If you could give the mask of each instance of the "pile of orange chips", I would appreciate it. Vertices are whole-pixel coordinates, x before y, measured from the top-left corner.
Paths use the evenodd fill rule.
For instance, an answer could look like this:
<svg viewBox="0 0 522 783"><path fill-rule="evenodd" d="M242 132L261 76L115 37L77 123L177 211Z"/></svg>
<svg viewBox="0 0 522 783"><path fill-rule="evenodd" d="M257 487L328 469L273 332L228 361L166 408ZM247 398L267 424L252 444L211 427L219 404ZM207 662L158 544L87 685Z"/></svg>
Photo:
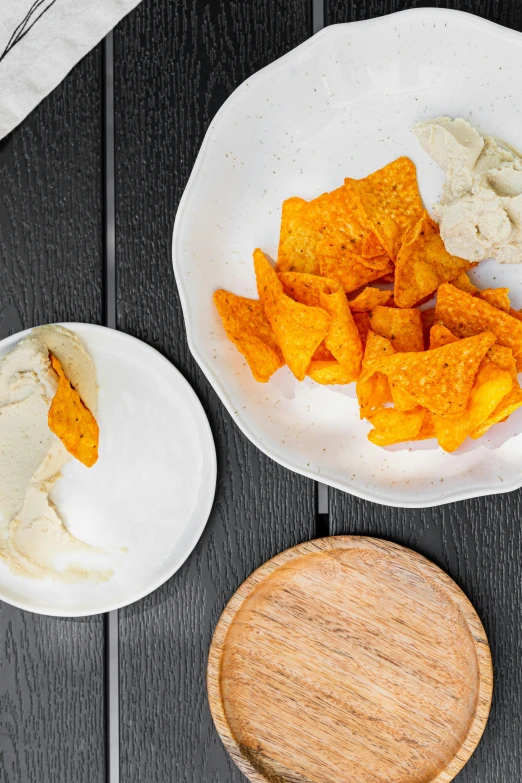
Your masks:
<svg viewBox="0 0 522 783"><path fill-rule="evenodd" d="M522 405L522 394L516 374L522 369L522 314L511 308L508 288L478 290L465 274L474 264L447 253L437 227L424 208L418 190L414 163L402 157L362 180L346 179L344 185L309 202L296 197L283 202L278 258L274 268L261 249L253 253L259 300L248 299L220 289L213 296L227 334L245 358L256 381L265 382L285 363L300 382L307 376L321 384L346 384L355 381L361 416L374 425L368 436L371 442L381 446L436 437L443 450L453 451L469 436L476 439ZM416 309L437 294L436 308ZM367 284L393 284L393 291Z"/></svg>

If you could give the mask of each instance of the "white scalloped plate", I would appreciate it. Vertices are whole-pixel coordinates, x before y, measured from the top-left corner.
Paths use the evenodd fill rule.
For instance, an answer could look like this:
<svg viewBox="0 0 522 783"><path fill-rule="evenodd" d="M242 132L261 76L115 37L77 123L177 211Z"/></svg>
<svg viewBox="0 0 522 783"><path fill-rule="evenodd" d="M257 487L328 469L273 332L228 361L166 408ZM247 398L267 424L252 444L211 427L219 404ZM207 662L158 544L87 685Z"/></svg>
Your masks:
<svg viewBox="0 0 522 783"><path fill-rule="evenodd" d="M522 412L515 414L479 442L468 441L454 454L443 453L433 441L381 449L367 442L368 423L359 421L354 387L320 387L308 379L300 385L284 367L266 384L256 384L236 348L227 339L211 300L213 290L222 287L247 296L257 296L251 254L256 245L276 256L282 200L295 194L308 199L341 185L345 176L362 177L401 155L410 156L417 165L421 192L428 207L438 198L443 180L440 170L423 152L409 129L414 122L442 114L464 117L480 129L522 148L522 117L520 111L520 85L522 81L522 35L462 12L420 8L369 21L329 27L245 82L229 98L209 127L177 214L173 240L173 260L191 351L241 430L266 454L290 469L372 501L395 506L423 507L517 488L522 485ZM522 268L499 266L492 261L483 263L471 276L483 286L510 286L514 307L522 308Z"/></svg>

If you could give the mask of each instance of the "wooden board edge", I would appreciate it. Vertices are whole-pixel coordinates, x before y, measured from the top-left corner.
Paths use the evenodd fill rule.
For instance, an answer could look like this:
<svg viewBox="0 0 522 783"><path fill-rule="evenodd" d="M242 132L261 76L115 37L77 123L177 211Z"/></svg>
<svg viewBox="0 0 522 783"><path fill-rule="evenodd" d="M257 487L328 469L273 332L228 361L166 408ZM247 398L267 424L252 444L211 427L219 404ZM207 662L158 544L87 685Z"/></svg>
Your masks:
<svg viewBox="0 0 522 783"><path fill-rule="evenodd" d="M209 651L207 671L207 691L211 714L217 731L229 755L242 772L254 783L267 783L266 778L254 768L243 752L232 732L227 720L220 685L221 659L231 623L244 602L267 576L282 566L303 555L338 548L358 548L375 550L394 555L410 563L414 563L421 572L447 594L457 606L467 624L474 643L478 666L479 680L476 709L469 730L460 747L448 764L428 783L449 783L465 765L477 747L486 726L490 711L493 689L493 671L491 654L486 633L473 605L454 581L441 569L422 555L406 547L386 540L364 536L346 536L329 537L301 543L280 553L255 570L236 591L225 608L215 628Z"/></svg>

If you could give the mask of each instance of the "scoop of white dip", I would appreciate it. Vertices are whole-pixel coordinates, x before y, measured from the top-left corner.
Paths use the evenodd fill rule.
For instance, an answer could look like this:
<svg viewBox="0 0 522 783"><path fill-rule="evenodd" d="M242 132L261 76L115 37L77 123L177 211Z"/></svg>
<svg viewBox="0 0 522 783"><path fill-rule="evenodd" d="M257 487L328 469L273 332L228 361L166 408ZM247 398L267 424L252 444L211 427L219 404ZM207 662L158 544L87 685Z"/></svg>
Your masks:
<svg viewBox="0 0 522 783"><path fill-rule="evenodd" d="M35 578L51 577L67 581L87 579L104 580L113 575L105 552L82 542L69 533L48 498L49 492L64 465L71 457L60 440L48 427L48 411L57 388L57 377L50 364L49 351L59 359L65 373L91 412L96 413L97 393L96 378L92 361L77 336L61 326L37 328L0 361L0 556L14 573Z"/></svg>
<svg viewBox="0 0 522 783"><path fill-rule="evenodd" d="M491 136L482 136L464 120L441 117L414 125L413 130L423 148L445 172L445 181L441 201L433 208L440 225L440 232L446 248L452 254L475 262L492 257L500 263L522 263L522 157L504 142Z"/></svg>

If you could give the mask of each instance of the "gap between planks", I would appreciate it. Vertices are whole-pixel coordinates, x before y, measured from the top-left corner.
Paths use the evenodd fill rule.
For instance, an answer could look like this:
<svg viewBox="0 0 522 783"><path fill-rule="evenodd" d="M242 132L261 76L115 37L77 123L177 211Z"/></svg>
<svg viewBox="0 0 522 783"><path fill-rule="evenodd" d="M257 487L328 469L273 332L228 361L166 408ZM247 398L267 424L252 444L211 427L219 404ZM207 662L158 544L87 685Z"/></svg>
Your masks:
<svg viewBox="0 0 522 783"><path fill-rule="evenodd" d="M103 45L103 140L104 162L103 181L104 185L104 259L105 263L104 296L104 325L110 328L116 329L116 288L115 201L114 86L114 67L113 32L105 38ZM106 775L108 783L120 783L119 751L119 642L118 609L105 615L106 674Z"/></svg>
<svg viewBox="0 0 522 783"><path fill-rule="evenodd" d="M113 32L105 38L103 46L104 125L103 129L104 163L104 214L105 234L104 239L105 261L104 321L107 327L116 329L115 198L114 141L114 65ZM106 614L106 674L107 730L107 779L109 783L119 783L120 778L119 769L119 644L118 610ZM321 537L329 534L329 509L328 486L317 482L317 515L316 534ZM312 0L312 29L314 34L324 27L324 0Z"/></svg>
<svg viewBox="0 0 522 783"><path fill-rule="evenodd" d="M316 537L324 537L330 535L329 512L329 489L327 485L317 482L316 499ZM324 26L324 0L312 0L312 30L313 34L319 32Z"/></svg>

